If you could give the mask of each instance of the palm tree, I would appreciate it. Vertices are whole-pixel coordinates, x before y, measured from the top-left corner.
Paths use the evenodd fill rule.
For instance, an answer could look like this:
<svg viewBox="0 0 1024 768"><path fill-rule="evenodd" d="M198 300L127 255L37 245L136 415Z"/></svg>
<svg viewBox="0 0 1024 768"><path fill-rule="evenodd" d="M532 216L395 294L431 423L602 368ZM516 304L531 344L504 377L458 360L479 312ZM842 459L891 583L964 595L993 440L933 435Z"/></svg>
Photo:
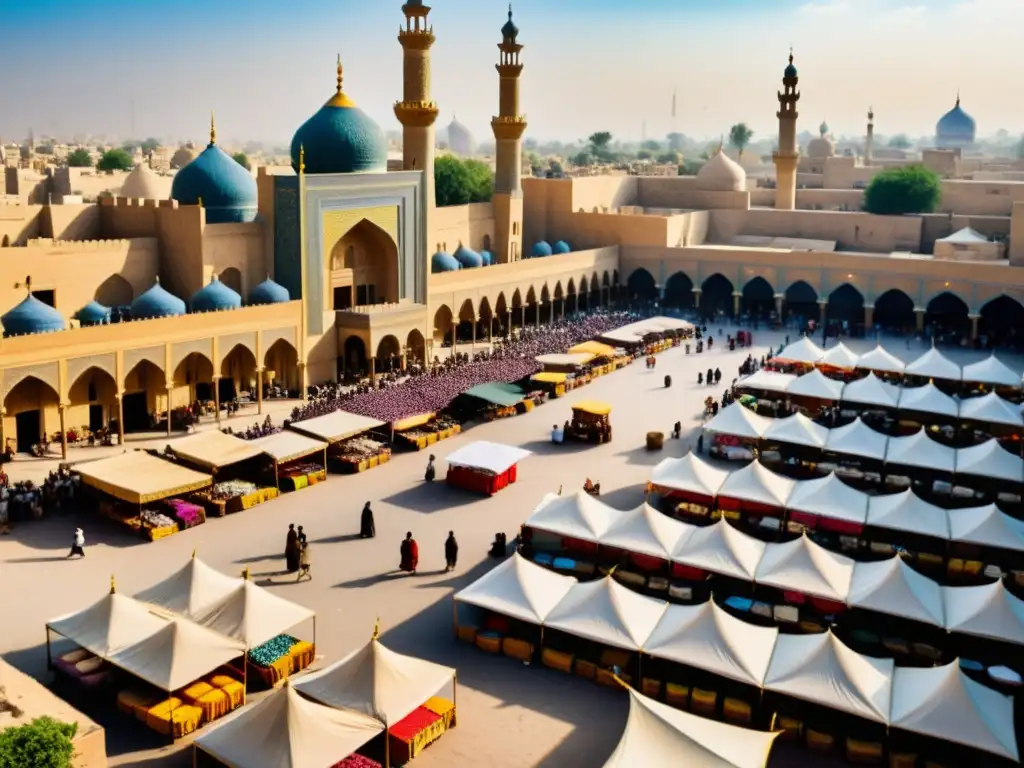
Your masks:
<svg viewBox="0 0 1024 768"><path fill-rule="evenodd" d="M730 145L737 148L739 155L741 159L745 148L749 143L755 132L744 123L739 123L732 126L730 130L729 137Z"/></svg>

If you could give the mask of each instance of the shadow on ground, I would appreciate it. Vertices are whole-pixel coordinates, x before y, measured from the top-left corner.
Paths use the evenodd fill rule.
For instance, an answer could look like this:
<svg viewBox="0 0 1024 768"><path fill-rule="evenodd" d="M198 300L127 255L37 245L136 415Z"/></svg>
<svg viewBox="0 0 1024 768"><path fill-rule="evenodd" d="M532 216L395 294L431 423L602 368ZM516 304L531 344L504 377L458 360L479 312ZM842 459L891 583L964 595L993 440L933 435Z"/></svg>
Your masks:
<svg viewBox="0 0 1024 768"><path fill-rule="evenodd" d="M99 545L114 547L130 547L146 543L138 534L130 532L126 527L84 512L73 511L65 513L55 513L37 520L15 523L11 525L10 537L26 547L45 552L52 551L67 553L70 549L76 528L81 527L85 535L87 555L92 547ZM45 562L48 558L26 558L24 559L11 559L5 562Z"/></svg>
<svg viewBox="0 0 1024 768"><path fill-rule="evenodd" d="M381 504L387 504L417 512L428 514L471 504L480 500L480 496L448 485L444 482L425 483L421 484L381 499Z"/></svg>

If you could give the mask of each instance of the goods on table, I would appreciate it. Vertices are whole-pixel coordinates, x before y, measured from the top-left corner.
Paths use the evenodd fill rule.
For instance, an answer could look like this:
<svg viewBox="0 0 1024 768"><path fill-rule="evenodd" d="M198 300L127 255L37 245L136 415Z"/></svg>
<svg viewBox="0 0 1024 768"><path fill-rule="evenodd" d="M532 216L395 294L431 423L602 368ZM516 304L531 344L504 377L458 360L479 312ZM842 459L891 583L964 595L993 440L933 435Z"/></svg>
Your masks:
<svg viewBox="0 0 1024 768"><path fill-rule="evenodd" d="M262 488L251 482L237 479L220 482L214 485L209 489L195 494L193 498L202 503L208 512L221 516L225 514L243 510L272 499L277 498L279 492L277 488Z"/></svg>
<svg viewBox="0 0 1024 768"><path fill-rule="evenodd" d="M357 753L355 753L335 764L332 768L382 768L381 764Z"/></svg>
<svg viewBox="0 0 1024 768"><path fill-rule="evenodd" d="M274 685L310 665L315 657L315 646L311 643L298 640L292 636L282 634L249 651L247 659L260 679L269 687Z"/></svg>
<svg viewBox="0 0 1024 768"><path fill-rule="evenodd" d="M343 471L352 472L359 472L377 466L390 460L391 450L383 443L368 437L363 436L349 439L332 448L332 454L334 458L341 462Z"/></svg>
<svg viewBox="0 0 1024 768"><path fill-rule="evenodd" d="M205 522L205 511L202 506L180 499L175 498L166 500L162 503L165 509L176 521L181 530L194 527Z"/></svg>
<svg viewBox="0 0 1024 768"><path fill-rule="evenodd" d="M401 765L408 762L415 757L425 748L438 739L446 731L445 718L421 706L394 725L390 726L388 734L391 762Z"/></svg>
<svg viewBox="0 0 1024 768"><path fill-rule="evenodd" d="M202 710L198 707L186 704L176 697L172 697L148 709L146 716L146 724L152 729L163 735L170 736L176 739L194 732L199 726L202 720Z"/></svg>
<svg viewBox="0 0 1024 768"><path fill-rule="evenodd" d="M396 433L397 436L416 449L421 450L437 442L448 438L461 432L461 424L448 417L439 417L429 423L415 428Z"/></svg>
<svg viewBox="0 0 1024 768"><path fill-rule="evenodd" d="M293 490L298 490L317 483L326 480L326 470L322 465L310 462L299 462L289 465L284 469L279 471L279 484L282 490L288 491Z"/></svg>
<svg viewBox="0 0 1024 768"><path fill-rule="evenodd" d="M178 524L174 519L158 511L145 509L140 512L141 528L144 533L151 541L155 541L178 532L179 529Z"/></svg>

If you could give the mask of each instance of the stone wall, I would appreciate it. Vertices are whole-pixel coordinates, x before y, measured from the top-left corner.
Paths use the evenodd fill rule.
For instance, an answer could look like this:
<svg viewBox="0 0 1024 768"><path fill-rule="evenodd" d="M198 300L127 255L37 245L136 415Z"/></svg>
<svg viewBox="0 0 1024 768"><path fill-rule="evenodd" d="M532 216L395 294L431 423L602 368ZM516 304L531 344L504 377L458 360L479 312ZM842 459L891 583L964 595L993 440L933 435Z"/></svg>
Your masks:
<svg viewBox="0 0 1024 768"><path fill-rule="evenodd" d="M432 232L428 234L428 258L438 251L453 253L461 243L474 251L491 250L495 234L495 218L492 204L488 202L457 206L438 207L433 210L431 225Z"/></svg>

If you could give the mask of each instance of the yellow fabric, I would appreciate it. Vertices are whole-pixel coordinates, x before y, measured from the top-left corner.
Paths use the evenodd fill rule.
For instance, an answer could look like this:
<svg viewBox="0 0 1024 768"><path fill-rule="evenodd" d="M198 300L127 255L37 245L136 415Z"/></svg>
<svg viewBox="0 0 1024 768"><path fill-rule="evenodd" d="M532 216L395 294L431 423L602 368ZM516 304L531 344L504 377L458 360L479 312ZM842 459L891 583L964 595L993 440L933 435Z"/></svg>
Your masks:
<svg viewBox="0 0 1024 768"><path fill-rule="evenodd" d="M610 414L612 409L610 404L599 401L583 401L572 405L572 411L579 411L593 415L602 416Z"/></svg>
<svg viewBox="0 0 1024 768"><path fill-rule="evenodd" d="M883 750L881 743L860 741L852 738L847 738L846 745L846 749L847 759L855 763L877 763L881 762Z"/></svg>
<svg viewBox="0 0 1024 768"><path fill-rule="evenodd" d="M229 698L231 704L231 708L234 709L240 706L244 703L245 693L244 686L239 682L232 682L221 686L221 689Z"/></svg>
<svg viewBox="0 0 1024 768"><path fill-rule="evenodd" d="M614 357L616 351L613 347L594 341L589 341L574 346L567 350L567 354L591 354L597 357Z"/></svg>
<svg viewBox="0 0 1024 768"><path fill-rule="evenodd" d="M575 666L575 675L587 679L594 679L597 671L597 666L592 662L582 659L577 659Z"/></svg>
<svg viewBox="0 0 1024 768"><path fill-rule="evenodd" d="M445 725L445 730L455 727L456 723L456 708L454 703L440 697L432 697L425 702L424 707L435 714L441 717Z"/></svg>
<svg viewBox="0 0 1024 768"><path fill-rule="evenodd" d="M662 685L661 681L646 677L642 679L642 685L641 690L644 695L656 699L660 697L661 689Z"/></svg>
<svg viewBox="0 0 1024 768"><path fill-rule="evenodd" d="M133 451L103 459L78 465L76 469L85 484L127 502L140 505L148 502L180 495L204 488L212 484L212 477L151 455L143 451Z"/></svg>
<svg viewBox="0 0 1024 768"><path fill-rule="evenodd" d="M502 639L503 638L484 635L477 635L475 641L477 646L482 650L489 653L499 653L501 649Z"/></svg>
<svg viewBox="0 0 1024 768"><path fill-rule="evenodd" d="M828 751L833 747L835 739L833 735L809 729L806 732L806 741L809 748L816 751Z"/></svg>
<svg viewBox="0 0 1024 768"><path fill-rule="evenodd" d="M181 695L186 702L193 703L198 699L214 690L214 686L204 681L200 681L192 684L181 691Z"/></svg>
<svg viewBox="0 0 1024 768"><path fill-rule="evenodd" d="M396 432L403 431L427 424L434 418L435 413L425 413L404 418L394 423L393 427Z"/></svg>
<svg viewBox="0 0 1024 768"><path fill-rule="evenodd" d="M574 658L572 655L546 648L542 652L542 662L544 666L568 673L571 672Z"/></svg>
<svg viewBox="0 0 1024 768"><path fill-rule="evenodd" d="M543 371L532 376L533 381L544 383L557 384L564 383L567 377L566 373L553 372L547 371Z"/></svg>
<svg viewBox="0 0 1024 768"><path fill-rule="evenodd" d="M691 703L692 711L697 714L706 714L710 715L714 713L716 707L718 694L714 691L710 691L694 688L691 697Z"/></svg>
<svg viewBox="0 0 1024 768"><path fill-rule="evenodd" d="M213 689L197 699L193 704L202 710L204 724L212 721L227 714L233 708L231 698L224 690Z"/></svg>
<svg viewBox="0 0 1024 768"><path fill-rule="evenodd" d="M217 674L209 678L208 681L213 688L224 688L233 683L240 682L229 675Z"/></svg>
<svg viewBox="0 0 1024 768"><path fill-rule="evenodd" d="M146 714L146 722L147 726L163 735L170 735L176 739L194 732L199 727L203 713L200 708L182 703L180 699L173 697L149 709Z"/></svg>
<svg viewBox="0 0 1024 768"><path fill-rule="evenodd" d="M305 641L299 641L291 647L288 654L292 661L292 674L296 673L308 667L313 661L315 657L315 648L312 643Z"/></svg>
<svg viewBox="0 0 1024 768"><path fill-rule="evenodd" d="M477 627L473 626L463 626L459 625L457 629L457 636L460 641L471 643L475 643L477 632Z"/></svg>
<svg viewBox="0 0 1024 768"><path fill-rule="evenodd" d="M665 685L666 690L665 695L667 703L678 708L684 708L688 707L690 690L689 687L670 682Z"/></svg>
<svg viewBox="0 0 1024 768"><path fill-rule="evenodd" d="M507 637L503 639L502 648L505 655L520 661L526 662L532 659L534 651L534 645L526 641L514 638Z"/></svg>

